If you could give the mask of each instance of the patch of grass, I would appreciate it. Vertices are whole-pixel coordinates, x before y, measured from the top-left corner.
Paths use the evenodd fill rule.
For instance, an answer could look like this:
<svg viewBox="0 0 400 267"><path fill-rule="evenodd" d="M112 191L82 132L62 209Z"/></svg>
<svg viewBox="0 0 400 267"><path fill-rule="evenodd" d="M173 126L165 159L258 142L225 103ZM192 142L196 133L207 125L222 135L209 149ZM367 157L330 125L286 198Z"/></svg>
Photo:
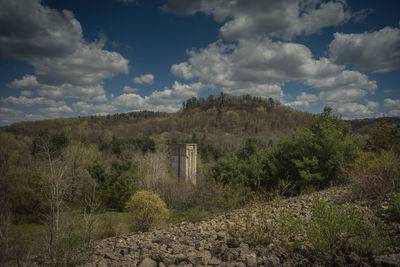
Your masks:
<svg viewBox="0 0 400 267"><path fill-rule="evenodd" d="M244 239L249 244L254 246L261 245L267 245L271 243L274 243L289 250L293 250L297 246L301 245L299 235L302 231L302 221L298 218L295 217L295 211L290 209L274 209L270 206L263 208L258 207L259 213L249 210L247 211L248 215L244 219L244 224L232 224L228 230L232 237Z"/></svg>
<svg viewBox="0 0 400 267"><path fill-rule="evenodd" d="M315 260L323 264L331 263L340 265L344 264L351 263L347 256L353 253L361 257L367 257L371 255L378 255L385 252L391 246L389 238L383 227L383 222L373 215L371 211L364 207L359 207L353 204L341 205L334 204L332 201L323 200L315 198L311 208L305 214L301 215L298 210L283 208L273 208L273 204L262 209L260 213L255 213L254 210L249 210L244 223L231 226L229 232L231 236L245 240L249 244L254 246L261 245L267 245L272 243L288 251L292 251L301 246L307 247L310 252L313 251L316 256Z"/></svg>
<svg viewBox="0 0 400 267"><path fill-rule="evenodd" d="M345 256L353 252L361 256L366 256L374 254L380 254L384 252L389 244L387 234L383 228L383 223L378 219L370 215L360 207L353 205L348 205L340 206L326 200L315 199L313 204L312 215L306 231L307 239L312 245L318 255L320 260L328 262L345 263Z"/></svg>
<svg viewBox="0 0 400 267"><path fill-rule="evenodd" d="M358 161L354 165L352 170L349 174L352 184L352 191L354 196L363 199L367 198L370 199L378 199L383 197L390 192L397 191L400 187L400 157L392 151L382 151L378 153L368 152L363 153Z"/></svg>
<svg viewBox="0 0 400 267"><path fill-rule="evenodd" d="M393 219L398 222L400 222L400 193L391 193L390 196L390 201L388 209L388 212L392 219Z"/></svg>
<svg viewBox="0 0 400 267"><path fill-rule="evenodd" d="M130 226L132 219L131 215L129 213L125 212L108 211L107 213L97 215L99 219L97 230L97 235L99 239L104 238L111 237L115 236L119 234L130 232Z"/></svg>

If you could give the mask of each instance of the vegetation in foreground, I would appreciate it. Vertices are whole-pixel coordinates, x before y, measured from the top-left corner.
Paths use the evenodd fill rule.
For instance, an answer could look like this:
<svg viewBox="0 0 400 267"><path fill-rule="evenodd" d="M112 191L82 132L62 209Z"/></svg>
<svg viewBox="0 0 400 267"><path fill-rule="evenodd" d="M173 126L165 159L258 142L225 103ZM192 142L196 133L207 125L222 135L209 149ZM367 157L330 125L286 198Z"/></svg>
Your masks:
<svg viewBox="0 0 400 267"><path fill-rule="evenodd" d="M349 124L332 114L329 108L316 115L303 114L280 106L277 102L246 96L239 98L222 95L205 100L189 99L178 114L173 115L178 124L172 127L167 115L144 113L143 117L125 116L105 118L113 122L110 129L122 135L113 135L109 141L91 131L97 123L104 123L102 118L90 118L75 126L74 121L59 132L27 129L30 124L20 124L0 132L1 188L0 257L5 261L18 264L36 255L38 263L61 266L77 264L91 254L94 240L116 235L129 230L148 230L160 223L182 220L200 220L221 211L238 207L257 197L268 198L293 195L325 188L333 184L349 183L357 199L368 199L374 203L390 195L388 211L392 220L399 220L399 133L390 128L384 120L365 137L353 135ZM363 255L382 253L390 244L381 222L354 205L340 207L336 204L315 200L311 218L295 219L291 216L283 216L281 222L285 231L296 233L295 244L310 244L316 251L321 262L333 261L342 264L347 253L354 252ZM168 144L187 141L199 143L200 157L198 186L186 185L170 175L168 160ZM249 243L268 245L271 238L271 226L262 220L248 233ZM134 127L152 125L153 133L146 127L131 140L123 130L129 121ZM294 129L290 137L277 140L267 130L279 135L303 120L303 127ZM215 121L202 121L202 131L188 131L184 129L197 129L192 122L209 116ZM299 228L300 220L306 220L307 228ZM362 235L366 231L374 231L375 235ZM25 223L37 223L29 227ZM215 135L225 140L222 142Z"/></svg>

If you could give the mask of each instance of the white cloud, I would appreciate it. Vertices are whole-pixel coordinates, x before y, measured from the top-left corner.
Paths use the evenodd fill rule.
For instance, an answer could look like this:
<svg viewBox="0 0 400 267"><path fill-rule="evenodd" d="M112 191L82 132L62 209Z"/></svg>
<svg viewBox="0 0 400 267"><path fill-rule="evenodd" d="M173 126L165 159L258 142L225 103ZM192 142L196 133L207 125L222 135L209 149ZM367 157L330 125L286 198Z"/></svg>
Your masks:
<svg viewBox="0 0 400 267"><path fill-rule="evenodd" d="M225 44L220 40L203 49L188 51L189 59L185 62L173 65L170 71L175 75L187 80L196 79L204 85L210 88L219 88L224 92L235 95L249 94L280 99L284 96L282 88L287 81L300 81L318 90L319 94L307 94L303 92L296 100L288 103L290 106L306 108L315 103L321 103L339 108L337 103L341 103L340 107L342 112L346 111L345 104L350 103L350 107L355 109L357 101L365 100L368 95L373 95L377 87L376 81L372 81L365 75L357 71L344 70L344 66L337 65L326 58L313 59L311 51L305 46L300 44L284 42L274 42L268 38L240 40L235 44ZM367 107L361 103L358 107L361 111L364 106L372 110L371 104ZM364 112L357 111L361 114L369 114L364 107Z"/></svg>
<svg viewBox="0 0 400 267"><path fill-rule="evenodd" d="M4 107L0 107L0 125L6 125L12 123L16 121L21 121L25 119L24 113L22 111L10 108Z"/></svg>
<svg viewBox="0 0 400 267"><path fill-rule="evenodd" d="M185 84L175 81L172 87L172 89L166 88L162 91L155 91L149 96L145 98L148 105L149 109L152 109L162 111L175 111L179 109L182 102L192 97L197 97L198 93L203 89L203 85L201 83Z"/></svg>
<svg viewBox="0 0 400 267"><path fill-rule="evenodd" d="M129 111L140 110L149 110L169 112L173 112L177 111L180 107L181 103L189 98L198 96L198 94L204 87L201 83L183 84L179 82L175 81L171 89L167 88L161 91L154 91L149 95L143 97L137 94L133 93L126 93L115 97L111 103L114 107L122 108Z"/></svg>
<svg viewBox="0 0 400 267"><path fill-rule="evenodd" d="M332 103L340 102L344 103L353 102L363 98L367 95L367 91L360 89L335 89L337 90L328 91L324 91L320 92L319 96L319 100L329 104Z"/></svg>
<svg viewBox="0 0 400 267"><path fill-rule="evenodd" d="M337 112L345 118L360 118L371 117L372 115L378 111L379 105L377 102L371 101L366 101L368 102L364 105L359 103L354 102L350 103L345 103L337 102L333 107Z"/></svg>
<svg viewBox="0 0 400 267"><path fill-rule="evenodd" d="M319 97L317 95L305 93L306 92L302 92L299 96L297 96L295 101L289 102L288 105L295 108L306 108L310 107L310 105L319 101Z"/></svg>
<svg viewBox="0 0 400 267"><path fill-rule="evenodd" d="M60 106L44 108L40 108L39 111L47 115L52 116L52 117L57 116L62 113L73 113L73 112L72 108L64 104L65 105Z"/></svg>
<svg viewBox="0 0 400 267"><path fill-rule="evenodd" d="M265 35L290 39L298 35L308 35L317 32L323 28L340 25L351 18L351 14L345 1L337 1L305 0L301 1L285 0L276 1L272 0L238 0L234 1L226 0L194 0L190 1L182 0L168 0L167 4L162 7L164 11L177 13L183 15L192 15L198 12L202 12L208 15L213 15L216 21L225 23L220 29L220 33L223 38L227 40L235 40Z"/></svg>
<svg viewBox="0 0 400 267"><path fill-rule="evenodd" d="M1 126L8 125L15 122L20 121L25 121L42 120L48 118L48 117L38 114L29 114L31 113L25 114L23 111L11 108L5 107L0 107L0 124Z"/></svg>
<svg viewBox="0 0 400 267"><path fill-rule="evenodd" d="M396 28L386 27L378 31L368 33L356 34L335 33L334 38L329 47L331 59L338 64L352 64L357 68L361 70L369 70L377 72L386 72L400 69L400 29Z"/></svg>
<svg viewBox="0 0 400 267"><path fill-rule="evenodd" d="M4 0L0 2L0 35L1 39L0 46L0 55L11 56L21 59L28 60L34 58L64 57L70 55L82 43L82 29L80 24L74 17L72 12L65 10L61 13L54 9L51 9L41 4L42 0L30 0L8 1Z"/></svg>
<svg viewBox="0 0 400 267"><path fill-rule="evenodd" d="M35 75L24 75L21 80L16 79L12 82L7 85L7 87L12 88L16 88L20 89L23 88L27 88L31 89L37 87L39 84Z"/></svg>
<svg viewBox="0 0 400 267"><path fill-rule="evenodd" d="M390 109L399 109L400 107L400 98L399 100L387 98L385 99L384 100L384 106Z"/></svg>
<svg viewBox="0 0 400 267"><path fill-rule="evenodd" d="M104 102L108 100L107 96L104 94L103 95L99 95L94 97L90 99L90 101L95 102Z"/></svg>
<svg viewBox="0 0 400 267"><path fill-rule="evenodd" d="M96 84L106 79L111 78L119 73L128 73L128 60L122 57L119 53L103 50L101 44L95 43L90 44L83 44L67 57L57 58L58 57L42 59L44 58L35 59L30 61L35 68L36 75L39 82L51 85L70 84L81 86L86 86Z"/></svg>
<svg viewBox="0 0 400 267"><path fill-rule="evenodd" d="M138 92L140 89L136 88L133 88L128 86L124 86L122 90L123 92L130 93Z"/></svg>
<svg viewBox="0 0 400 267"><path fill-rule="evenodd" d="M66 105L64 101L56 101L51 99L47 99L43 97L28 98L28 97L23 96L17 97L11 96L6 98L1 98L1 102L5 104L17 105L18 106L28 107L40 105L57 107L56 106Z"/></svg>
<svg viewBox="0 0 400 267"><path fill-rule="evenodd" d="M202 83L220 86L233 87L241 83L245 84L249 82L262 84L269 83L269 84L286 82L292 80L302 80L306 78L319 77L325 77L333 74L344 68L332 63L326 58L322 58L318 60L314 60L310 51L306 46L294 43L278 42L273 42L268 38L258 39L240 40L237 45L227 45L220 41L210 44L206 49L192 50L188 52L189 56L188 62L183 62L172 66L171 71L174 75L186 79L197 77Z"/></svg>
<svg viewBox="0 0 400 267"><path fill-rule="evenodd" d="M120 107L132 110L136 110L147 109L145 108L146 104L145 101L140 95L132 93L125 93L114 98L112 102L114 106Z"/></svg>
<svg viewBox="0 0 400 267"><path fill-rule="evenodd" d="M72 105L75 111L77 111L86 114L93 112L98 113L109 113L113 111L117 110L117 108L110 104L92 104L82 101L78 101Z"/></svg>
<svg viewBox="0 0 400 267"><path fill-rule="evenodd" d="M400 117L400 109L396 109L398 110L393 110L389 111L388 115L389 114L391 116L396 117Z"/></svg>
<svg viewBox="0 0 400 267"><path fill-rule="evenodd" d="M45 84L40 84L37 90L38 95L43 96L49 98L82 98L87 99L94 98L98 96L102 97L106 93L102 85L98 84L91 85L85 86L75 86L71 84L62 84L58 86L49 85Z"/></svg>
<svg viewBox="0 0 400 267"><path fill-rule="evenodd" d="M384 101L383 105L387 108L389 109L389 113L387 113L391 116L400 116L400 99L395 99L385 98Z"/></svg>
<svg viewBox="0 0 400 267"><path fill-rule="evenodd" d="M376 81L370 81L367 76L359 72L355 71L344 70L344 71L329 76L323 77L315 77L307 79L306 82L309 85L317 88L322 91L328 91L338 89L364 89L369 93L373 93L377 87Z"/></svg>
<svg viewBox="0 0 400 267"><path fill-rule="evenodd" d="M241 40L235 45L218 41L203 49L188 51L189 61L173 65L170 70L174 75L188 80L196 78L203 84L211 88L219 88L228 93L236 95L250 93L258 96L273 97L280 100L283 95L281 86L288 81L301 81L321 91L329 91L320 96L333 101L334 95L340 96L340 92L350 95L356 92L359 98L369 94L373 94L377 86L375 81L370 81L367 76L356 71L343 70L343 66L336 65L326 58L313 59L311 52L306 46L300 44L283 42L272 42L269 38ZM303 101L298 99L297 106L308 105Z"/></svg>
<svg viewBox="0 0 400 267"><path fill-rule="evenodd" d="M138 84L146 84L150 85L154 83L154 75L152 74L144 74L142 75L134 78L133 81Z"/></svg>
<svg viewBox="0 0 400 267"><path fill-rule="evenodd" d="M104 80L111 78L120 73L128 73L128 65L129 61L116 52L111 52L103 49L106 39L102 37L96 41L88 44L83 38L81 25L72 12L65 10L61 13L54 9L48 8L39 0L21 0L17 1L0 1L0 56L12 57L29 62L34 68L34 75L24 75L22 79L11 82L8 86L13 88L24 89L37 89L40 96L53 97L70 97L74 98L83 97L95 97L105 95L102 86Z"/></svg>

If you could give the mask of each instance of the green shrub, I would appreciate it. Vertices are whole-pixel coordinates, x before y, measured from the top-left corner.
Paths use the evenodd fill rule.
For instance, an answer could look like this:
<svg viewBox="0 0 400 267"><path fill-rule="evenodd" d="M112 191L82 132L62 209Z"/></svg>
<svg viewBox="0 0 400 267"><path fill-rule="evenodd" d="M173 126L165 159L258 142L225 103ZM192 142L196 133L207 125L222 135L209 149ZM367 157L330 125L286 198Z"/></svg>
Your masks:
<svg viewBox="0 0 400 267"><path fill-rule="evenodd" d="M398 190L400 186L400 157L391 151L382 151L379 153L366 152L361 155L359 160L355 162L352 171L348 174L352 182L352 187L353 195L359 198L377 198L385 196L388 193Z"/></svg>
<svg viewBox="0 0 400 267"><path fill-rule="evenodd" d="M133 231L147 231L158 223L164 220L168 215L168 211L166 205L158 195L149 191L142 190L137 192L127 201L125 206L127 211L133 215L132 228Z"/></svg>
<svg viewBox="0 0 400 267"><path fill-rule="evenodd" d="M361 208L353 205L339 206L327 201L315 199L313 205L312 215L306 231L308 241L312 244L320 260L329 262L344 263L345 256L353 252L361 256L367 256L373 254L378 254L384 252L387 247L387 235L383 228L383 223L376 218L370 216Z"/></svg>
<svg viewBox="0 0 400 267"><path fill-rule="evenodd" d="M393 219L399 222L400 222L400 193L392 193L390 196L390 204L388 210L388 212Z"/></svg>
<svg viewBox="0 0 400 267"><path fill-rule="evenodd" d="M266 148L261 142L254 138L250 138L245 143L243 147L233 156L225 160L220 161L213 167L212 172L215 179L226 184L233 184L236 188L240 186L256 190L266 186L266 175L264 171L264 164L266 153Z"/></svg>

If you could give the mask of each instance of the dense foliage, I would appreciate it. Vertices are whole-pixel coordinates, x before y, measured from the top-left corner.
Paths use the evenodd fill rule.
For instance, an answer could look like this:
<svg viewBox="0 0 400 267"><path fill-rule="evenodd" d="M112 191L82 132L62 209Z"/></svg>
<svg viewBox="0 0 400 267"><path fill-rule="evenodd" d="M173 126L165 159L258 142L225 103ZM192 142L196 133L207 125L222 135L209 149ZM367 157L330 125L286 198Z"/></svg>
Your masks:
<svg viewBox="0 0 400 267"><path fill-rule="evenodd" d="M360 145L356 138L352 137L350 126L340 118L332 115L330 109L326 108L322 114L314 115L309 127L295 130L292 138L284 140L274 147L267 147L258 141L251 139L247 140L243 148L233 156L216 164L213 168L214 177L225 182L252 188L254 190L269 190L287 182L291 183L298 191L310 186L317 188L322 188L338 180L341 167L345 167L348 163L357 157Z"/></svg>
<svg viewBox="0 0 400 267"><path fill-rule="evenodd" d="M96 161L87 168L91 176L98 184L99 192L106 207L121 211L124 209L125 203L134 192L135 185L137 185L139 181L136 172L137 167L130 161L126 160L122 161L113 161L109 172L106 171L104 164L99 161Z"/></svg>

